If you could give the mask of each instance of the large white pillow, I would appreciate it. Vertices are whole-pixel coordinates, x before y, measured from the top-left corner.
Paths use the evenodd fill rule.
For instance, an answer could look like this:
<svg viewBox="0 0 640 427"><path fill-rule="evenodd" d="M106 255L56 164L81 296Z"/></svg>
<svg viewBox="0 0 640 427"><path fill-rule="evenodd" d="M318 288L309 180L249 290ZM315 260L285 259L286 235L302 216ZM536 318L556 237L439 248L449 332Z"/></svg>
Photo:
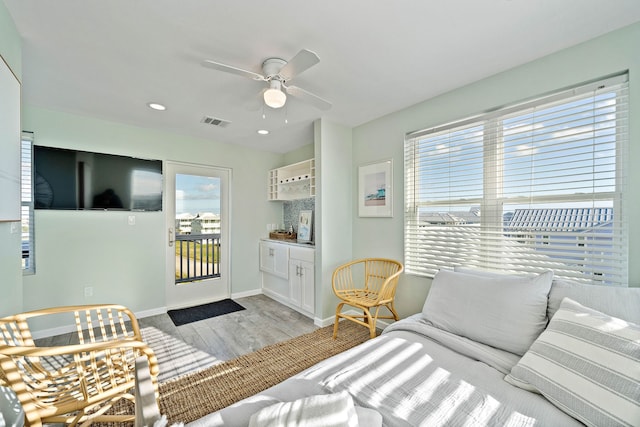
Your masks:
<svg viewBox="0 0 640 427"><path fill-rule="evenodd" d="M552 271L533 276L520 277L512 276L497 277L440 270L434 278L422 311L423 317L437 327L452 333L498 348L520 355L525 353L547 324L547 300L553 276Z"/></svg>
<svg viewBox="0 0 640 427"><path fill-rule="evenodd" d="M554 314L559 307L562 300L567 297L587 307L636 324L640 324L640 288L582 284L570 280L554 278L549 296L548 313L548 317L552 318Z"/></svg>
<svg viewBox="0 0 640 427"><path fill-rule="evenodd" d="M565 298L546 329L504 379L511 384L540 393L562 410L589 426L640 426L640 326L588 308L570 299Z"/></svg>

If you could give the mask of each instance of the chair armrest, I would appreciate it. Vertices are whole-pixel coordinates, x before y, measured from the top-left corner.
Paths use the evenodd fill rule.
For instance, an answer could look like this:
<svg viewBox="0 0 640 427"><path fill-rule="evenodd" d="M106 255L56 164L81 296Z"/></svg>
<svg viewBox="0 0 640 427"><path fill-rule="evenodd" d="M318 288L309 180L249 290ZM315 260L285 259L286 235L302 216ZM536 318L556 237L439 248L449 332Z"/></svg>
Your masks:
<svg viewBox="0 0 640 427"><path fill-rule="evenodd" d="M131 339L114 340L114 341L51 347L12 346L0 345L0 367L4 372L5 376L9 378L9 373L18 370L17 366L14 359L19 358L34 358L62 356L67 356L65 365L53 370L49 370L45 368L37 361L39 368L51 375L55 376L75 367L81 361L85 361L94 358L95 355L103 352L116 351L136 350L148 359L150 372L155 379L159 372L159 368L156 356L151 348L144 342Z"/></svg>

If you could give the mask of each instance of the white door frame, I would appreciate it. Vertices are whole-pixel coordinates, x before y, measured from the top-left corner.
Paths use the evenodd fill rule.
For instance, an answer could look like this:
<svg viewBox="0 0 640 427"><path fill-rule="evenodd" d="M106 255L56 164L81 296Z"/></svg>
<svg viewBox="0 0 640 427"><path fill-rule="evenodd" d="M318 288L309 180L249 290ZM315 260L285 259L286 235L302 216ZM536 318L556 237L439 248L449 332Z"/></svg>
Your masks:
<svg viewBox="0 0 640 427"><path fill-rule="evenodd" d="M230 297L231 293L230 247L231 213L231 188L232 172L230 168L226 168L200 164L171 161L165 161L165 233L166 263L165 288L165 299L167 308L171 309L180 308L202 304ZM184 174L220 177L222 183L221 187L220 204L221 229L220 252L221 259L220 266L220 278L210 279L178 285L175 284L175 243L170 244L175 238L175 191L175 174ZM218 288L213 293L211 289L214 285Z"/></svg>

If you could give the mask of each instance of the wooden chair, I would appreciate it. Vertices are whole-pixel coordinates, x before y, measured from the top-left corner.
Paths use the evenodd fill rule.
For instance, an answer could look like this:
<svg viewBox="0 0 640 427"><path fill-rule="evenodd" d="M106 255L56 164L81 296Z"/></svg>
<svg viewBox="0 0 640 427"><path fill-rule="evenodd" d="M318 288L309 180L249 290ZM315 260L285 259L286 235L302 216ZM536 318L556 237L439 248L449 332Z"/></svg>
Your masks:
<svg viewBox="0 0 640 427"><path fill-rule="evenodd" d="M138 323L133 313L125 307L117 305L86 305L61 307L27 312L0 319L0 385L8 385L16 393L25 413L26 426L41 426L45 423L62 423L74 426L88 426L97 421L106 422L134 421L135 414L112 415L108 412L117 401L124 398L134 402L135 376L135 359L142 356L147 358L154 386L157 392L158 363L152 350L143 342ZM46 325L57 319L67 324L72 322L71 317L76 321L77 343L50 347L38 346L34 343L27 320Z"/></svg>
<svg viewBox="0 0 640 427"><path fill-rule="evenodd" d="M339 319L344 318L355 322L369 328L371 338L376 337L376 319L399 319L394 307L394 300L398 279L404 268L401 263L390 259L380 258L367 258L352 261L337 268L334 272L332 278L332 284L334 292L338 298L343 301L337 305L333 337L337 337ZM342 309L346 305L350 306L362 311L362 315L342 313ZM392 315L380 316L379 311L382 306L390 311ZM370 312L375 308L374 315Z"/></svg>

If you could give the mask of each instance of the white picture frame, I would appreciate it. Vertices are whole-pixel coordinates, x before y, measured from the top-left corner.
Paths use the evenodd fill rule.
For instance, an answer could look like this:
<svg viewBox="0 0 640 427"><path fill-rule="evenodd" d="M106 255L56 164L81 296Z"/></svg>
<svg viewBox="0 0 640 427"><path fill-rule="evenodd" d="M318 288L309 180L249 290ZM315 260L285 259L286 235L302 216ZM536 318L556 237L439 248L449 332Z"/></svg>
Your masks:
<svg viewBox="0 0 640 427"><path fill-rule="evenodd" d="M297 235L297 242L312 242L312 230L313 228L312 224L313 218L313 210L301 210L299 213L299 217Z"/></svg>
<svg viewBox="0 0 640 427"><path fill-rule="evenodd" d="M392 179L393 169L392 158L359 166L358 171L358 213L360 217L393 217L392 201L393 199L392 189Z"/></svg>

